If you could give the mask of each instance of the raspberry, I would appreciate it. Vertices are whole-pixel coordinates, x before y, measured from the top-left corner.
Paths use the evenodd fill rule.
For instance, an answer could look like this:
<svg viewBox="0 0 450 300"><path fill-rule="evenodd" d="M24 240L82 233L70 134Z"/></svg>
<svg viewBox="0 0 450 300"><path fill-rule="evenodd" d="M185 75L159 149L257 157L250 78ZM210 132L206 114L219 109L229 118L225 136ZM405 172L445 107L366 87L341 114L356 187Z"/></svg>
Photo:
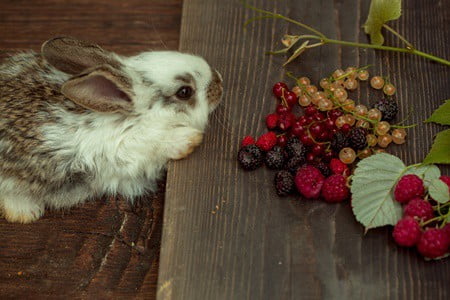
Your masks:
<svg viewBox="0 0 450 300"><path fill-rule="evenodd" d="M450 223L448 224L446 224L443 228L444 231L447 235L447 237L450 241Z"/></svg>
<svg viewBox="0 0 450 300"><path fill-rule="evenodd" d="M373 107L378 109L382 114L382 121L390 121L394 119L395 118L398 111L398 106L396 102L392 100L384 99L382 99L375 103Z"/></svg>
<svg viewBox="0 0 450 300"><path fill-rule="evenodd" d="M279 117L279 115L274 113L273 113L266 116L266 125L268 129L272 129L276 128L278 123Z"/></svg>
<svg viewBox="0 0 450 300"><path fill-rule="evenodd" d="M318 169L310 165L306 165L299 169L295 177L295 183L298 190L304 197L309 198L317 198L320 194L321 189L324 183L325 179Z"/></svg>
<svg viewBox="0 0 450 300"><path fill-rule="evenodd" d="M423 196L424 192L424 188L422 179L416 175L410 174L402 177L398 182L395 188L394 192L395 200L401 203L406 203L415 197L419 197Z"/></svg>
<svg viewBox="0 0 450 300"><path fill-rule="evenodd" d="M244 147L243 147L239 150L238 155L238 161L243 169L246 170L254 170L258 168L262 164L263 160L263 154L261 150L257 146L253 145L249 145Z"/></svg>
<svg viewBox="0 0 450 300"><path fill-rule="evenodd" d="M419 223L412 217L406 216L397 223L394 227L393 233L393 237L396 243L401 246L410 247L415 245L419 242L421 235L421 231Z"/></svg>
<svg viewBox="0 0 450 300"><path fill-rule="evenodd" d="M265 158L265 162L267 167L271 169L281 169L284 165L286 161L286 157L287 155L285 151L279 146L274 146L273 149L267 152Z"/></svg>
<svg viewBox="0 0 450 300"><path fill-rule="evenodd" d="M330 145L333 150L338 153L341 149L347 147L347 139L344 133L343 133L339 131L338 130L331 141L331 145Z"/></svg>
<svg viewBox="0 0 450 300"><path fill-rule="evenodd" d="M259 137L256 143L256 147L257 145L261 150L265 151L269 151L270 150L276 145L277 141L277 137L275 133L271 131L268 132Z"/></svg>
<svg viewBox="0 0 450 300"><path fill-rule="evenodd" d="M348 176L349 170L348 166L339 159L333 158L332 158L330 162L330 168L332 173L335 174L342 174L340 175Z"/></svg>
<svg viewBox="0 0 450 300"><path fill-rule="evenodd" d="M346 178L342 175L338 174L334 174L327 178L325 180L323 184L321 194L325 201L333 203L337 202L341 202L348 198L350 191L346 183Z"/></svg>
<svg viewBox="0 0 450 300"><path fill-rule="evenodd" d="M304 159L306 156L306 149L299 139L300 138L294 137L292 137L287 141L286 148L285 148L287 153L289 157L292 157L297 156Z"/></svg>
<svg viewBox="0 0 450 300"><path fill-rule="evenodd" d="M434 213L432 205L427 201L424 200L420 198L415 198L411 200L410 200L406 206L404 208L404 215L414 217L424 220L422 221L426 221L434 217Z"/></svg>
<svg viewBox="0 0 450 300"><path fill-rule="evenodd" d="M439 179L445 183L446 183L449 188L450 191L450 176L441 175Z"/></svg>
<svg viewBox="0 0 450 300"><path fill-rule="evenodd" d="M429 228L423 233L417 246L418 251L424 256L430 258L435 258L443 256L448 250L450 241L448 237L446 232L442 229L434 228Z"/></svg>
<svg viewBox="0 0 450 300"><path fill-rule="evenodd" d="M290 172L283 170L276 173L274 181L275 181L275 186L277 195L282 196L286 196L293 192L294 188L294 178L293 176Z"/></svg>
<svg viewBox="0 0 450 300"><path fill-rule="evenodd" d="M255 144L255 139L251 136L247 136L245 137L244 137L241 143L241 147L245 147L246 146Z"/></svg>
<svg viewBox="0 0 450 300"><path fill-rule="evenodd" d="M326 163L322 162L320 162L315 165L315 167L326 177L327 177L331 175L331 171L329 167Z"/></svg>
<svg viewBox="0 0 450 300"><path fill-rule="evenodd" d="M360 127L352 128L348 136L348 145L356 151L357 150L361 150L367 147L366 131L365 129Z"/></svg>

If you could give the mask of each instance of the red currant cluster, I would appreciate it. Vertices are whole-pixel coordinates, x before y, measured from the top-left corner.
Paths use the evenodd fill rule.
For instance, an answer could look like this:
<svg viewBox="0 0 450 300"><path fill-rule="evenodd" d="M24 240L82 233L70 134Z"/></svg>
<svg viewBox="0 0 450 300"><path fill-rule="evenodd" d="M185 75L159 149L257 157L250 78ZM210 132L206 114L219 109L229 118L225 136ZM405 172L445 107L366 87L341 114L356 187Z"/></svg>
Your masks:
<svg viewBox="0 0 450 300"><path fill-rule="evenodd" d="M405 205L403 218L395 225L393 232L394 239L398 245L408 247L416 246L418 250L424 257L431 258L438 258L450 253L450 201L446 203L440 204L431 199L427 194L422 180L420 177L410 174L402 177L397 184L394 192L395 200ZM450 187L450 176L441 176L440 179L446 183Z"/></svg>

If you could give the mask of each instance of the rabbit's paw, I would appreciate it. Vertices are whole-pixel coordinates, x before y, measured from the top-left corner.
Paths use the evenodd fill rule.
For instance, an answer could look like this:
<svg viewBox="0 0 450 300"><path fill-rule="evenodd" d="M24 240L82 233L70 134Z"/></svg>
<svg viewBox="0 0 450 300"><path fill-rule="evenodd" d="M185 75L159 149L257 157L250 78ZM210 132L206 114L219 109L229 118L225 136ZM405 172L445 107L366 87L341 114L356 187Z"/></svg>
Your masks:
<svg viewBox="0 0 450 300"><path fill-rule="evenodd" d="M44 205L36 203L20 196L15 197L2 198L3 202L2 208L3 210L3 215L8 222L19 223L30 223L35 221L39 219L44 213Z"/></svg>
<svg viewBox="0 0 450 300"><path fill-rule="evenodd" d="M203 133L201 132L195 131L197 132L191 133L184 138L182 140L178 145L173 145L173 148L169 150L170 156L171 159L178 160L185 158L193 152L196 147L200 145L203 139Z"/></svg>

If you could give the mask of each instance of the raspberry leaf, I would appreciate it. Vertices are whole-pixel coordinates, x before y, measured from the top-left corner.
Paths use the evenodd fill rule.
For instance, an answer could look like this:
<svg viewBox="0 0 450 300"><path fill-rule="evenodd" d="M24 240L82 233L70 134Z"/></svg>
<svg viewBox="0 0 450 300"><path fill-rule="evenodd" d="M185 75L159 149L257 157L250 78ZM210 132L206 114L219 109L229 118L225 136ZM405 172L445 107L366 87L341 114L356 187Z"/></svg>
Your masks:
<svg viewBox="0 0 450 300"><path fill-rule="evenodd" d="M385 153L381 153L364 159L359 162L352 178L351 193L352 191L352 206L353 212L357 220L365 226L366 231L370 229L387 225L395 225L402 216L402 209L400 204L393 199L393 190L398 180L406 172L406 167L402 161L395 156Z"/></svg>
<svg viewBox="0 0 450 300"><path fill-rule="evenodd" d="M424 163L429 164L438 163L446 164L450 164L450 129L442 131L437 134L431 149L430 151L424 160Z"/></svg>
<svg viewBox="0 0 450 300"><path fill-rule="evenodd" d="M398 19L401 15L401 0L372 0L370 6L368 17L365 24L363 26L366 34L370 34L371 43L377 45L382 45L384 42L384 38L381 32L382 26L388 21Z"/></svg>
<svg viewBox="0 0 450 300"><path fill-rule="evenodd" d="M450 125L450 98L449 100L445 100L445 103L439 107L439 108L434 111L430 118L424 121L426 122L432 122L437 123L443 125Z"/></svg>
<svg viewBox="0 0 450 300"><path fill-rule="evenodd" d="M427 165L428 169L425 171L423 179L424 179L424 186L428 188L433 180L437 179L441 176L441 172L439 168L437 166L433 165Z"/></svg>
<svg viewBox="0 0 450 300"><path fill-rule="evenodd" d="M449 201L450 200L450 196L449 189L446 183L445 183L439 179L433 179L430 184L428 188L429 193L431 197L432 198L436 201L440 203L445 203Z"/></svg>

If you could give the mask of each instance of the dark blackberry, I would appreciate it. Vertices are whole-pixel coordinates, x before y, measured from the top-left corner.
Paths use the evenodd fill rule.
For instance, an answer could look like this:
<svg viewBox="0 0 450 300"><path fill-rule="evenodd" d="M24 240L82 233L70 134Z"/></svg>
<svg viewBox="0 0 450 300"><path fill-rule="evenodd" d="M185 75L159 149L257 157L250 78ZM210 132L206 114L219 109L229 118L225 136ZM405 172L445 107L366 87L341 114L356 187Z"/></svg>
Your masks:
<svg viewBox="0 0 450 300"><path fill-rule="evenodd" d="M274 181L277 195L282 196L286 196L293 192L294 190L294 177L290 172L283 170L276 173Z"/></svg>
<svg viewBox="0 0 450 300"><path fill-rule="evenodd" d="M315 166L325 177L329 177L331 175L331 171L329 165L323 162L320 162L315 165Z"/></svg>
<svg viewBox="0 0 450 300"><path fill-rule="evenodd" d="M300 167L305 163L305 158L303 157L298 156L294 156L289 158L286 164L286 166L285 168L290 172L294 174L295 174Z"/></svg>
<svg viewBox="0 0 450 300"><path fill-rule="evenodd" d="M373 107L378 109L382 114L382 116L381 120L386 121L390 121L394 119L395 118L398 111L398 106L397 104L394 100L382 99L375 103Z"/></svg>
<svg viewBox="0 0 450 300"><path fill-rule="evenodd" d="M337 153L339 153L341 149L347 147L348 142L346 136L343 132L339 131L334 135L334 136L331 142L331 148Z"/></svg>
<svg viewBox="0 0 450 300"><path fill-rule="evenodd" d="M274 146L274 148L266 153L265 159L265 163L268 168L273 169L282 169L285 164L287 155L285 151L279 146Z"/></svg>
<svg viewBox="0 0 450 300"><path fill-rule="evenodd" d="M358 151L356 150L361 150L367 147L366 131L365 129L360 127L355 127L357 128L352 128L348 136L348 146L350 146L353 150Z"/></svg>
<svg viewBox="0 0 450 300"><path fill-rule="evenodd" d="M238 161L243 169L246 170L254 170L261 166L263 162L263 154L262 150L257 147L256 145L250 145L243 147L239 150L238 155Z"/></svg>
<svg viewBox="0 0 450 300"><path fill-rule="evenodd" d="M307 157L306 156L306 149L300 140L296 137L291 137L287 142L285 149L289 157L292 157L297 156L303 158Z"/></svg>

